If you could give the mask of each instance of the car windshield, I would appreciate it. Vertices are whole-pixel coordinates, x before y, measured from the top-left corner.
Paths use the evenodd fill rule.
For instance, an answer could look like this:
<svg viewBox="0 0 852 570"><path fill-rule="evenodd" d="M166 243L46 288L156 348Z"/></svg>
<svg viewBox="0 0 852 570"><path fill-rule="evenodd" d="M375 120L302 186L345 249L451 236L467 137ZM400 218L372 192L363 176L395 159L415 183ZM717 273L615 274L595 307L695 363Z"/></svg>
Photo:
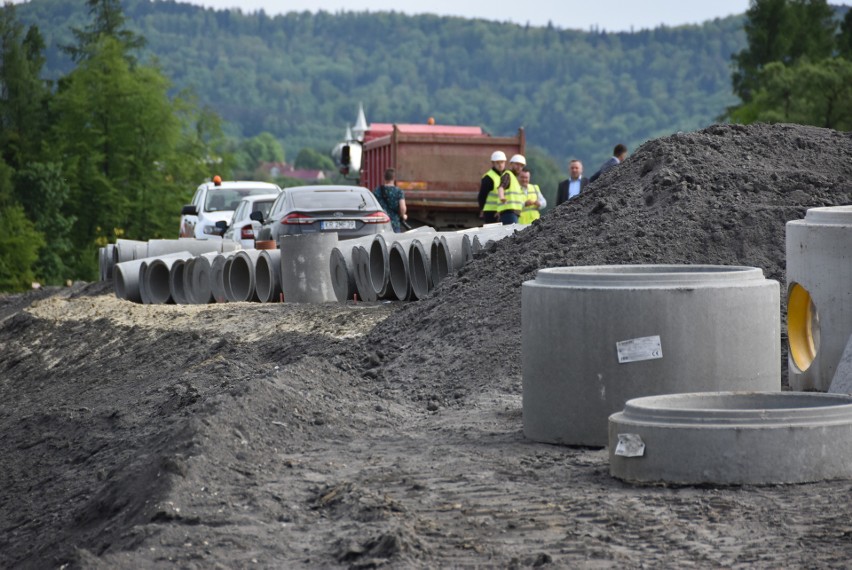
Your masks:
<svg viewBox="0 0 852 570"><path fill-rule="evenodd" d="M308 192L294 192L292 198L294 207L299 210L325 210L329 209L352 210L363 210L376 207L369 194L362 191L336 190L317 190Z"/></svg>
<svg viewBox="0 0 852 570"><path fill-rule="evenodd" d="M265 188L212 188L208 190L205 202L205 211L220 211L235 210L241 199L247 196L270 193L269 187Z"/></svg>

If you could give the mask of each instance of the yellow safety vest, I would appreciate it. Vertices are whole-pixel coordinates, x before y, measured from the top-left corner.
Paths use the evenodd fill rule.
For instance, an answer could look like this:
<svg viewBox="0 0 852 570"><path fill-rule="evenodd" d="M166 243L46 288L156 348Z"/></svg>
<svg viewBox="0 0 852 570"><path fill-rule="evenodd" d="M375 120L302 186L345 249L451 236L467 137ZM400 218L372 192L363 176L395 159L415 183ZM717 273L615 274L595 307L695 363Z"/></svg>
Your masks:
<svg viewBox="0 0 852 570"><path fill-rule="evenodd" d="M519 217L518 223L526 225L530 224L535 220L540 218L540 212L539 207L533 206L524 206L524 207ZM524 202L529 201L538 201L539 185L529 184L526 189L526 194L524 198Z"/></svg>
<svg viewBox="0 0 852 570"><path fill-rule="evenodd" d="M524 197L521 187L515 175L511 170L507 170L504 174L508 174L510 178L510 184L508 188L504 190L504 196L507 201L499 205L498 211L501 212L509 210L516 211L520 213L523 209Z"/></svg>
<svg viewBox="0 0 852 570"><path fill-rule="evenodd" d="M500 205L497 190L498 186L499 188L501 175L496 173L493 168L484 174L482 178L488 177L492 179L493 184L492 189L487 196L483 207L483 211L490 211L497 212Z"/></svg>

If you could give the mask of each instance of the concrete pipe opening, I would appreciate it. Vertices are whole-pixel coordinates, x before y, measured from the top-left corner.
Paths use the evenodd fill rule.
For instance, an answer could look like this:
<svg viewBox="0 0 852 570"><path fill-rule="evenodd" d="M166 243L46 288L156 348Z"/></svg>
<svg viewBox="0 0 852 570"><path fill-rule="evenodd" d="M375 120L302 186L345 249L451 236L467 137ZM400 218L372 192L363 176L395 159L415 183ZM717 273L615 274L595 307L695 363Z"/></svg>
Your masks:
<svg viewBox="0 0 852 570"><path fill-rule="evenodd" d="M261 250L255 265L255 279L256 295L259 301L264 303L279 301L281 292L280 279L280 251L276 248Z"/></svg>
<svg viewBox="0 0 852 570"><path fill-rule="evenodd" d="M169 271L169 281L170 291L172 299L175 304L188 304L188 298L186 292L185 280L187 268L186 261L178 259L172 265Z"/></svg>
<svg viewBox="0 0 852 570"><path fill-rule="evenodd" d="M409 276L411 287L411 298L416 299L422 299L428 294L431 289L430 262L429 255L420 240L413 240L410 245L409 252Z"/></svg>
<svg viewBox="0 0 852 570"><path fill-rule="evenodd" d="M354 277L359 297L362 301L373 302L378 299L369 276L369 254L364 246L355 246L352 251L352 257L354 268Z"/></svg>
<svg viewBox="0 0 852 570"><path fill-rule="evenodd" d="M387 242L382 235L377 234L371 242L368 252L369 253L368 272L370 283L377 298L383 298L387 292L389 277L389 250Z"/></svg>
<svg viewBox="0 0 852 570"><path fill-rule="evenodd" d="M389 255L390 287L396 299L404 301L409 300L411 292L408 263L410 244L404 244L404 242L399 241L392 244Z"/></svg>
<svg viewBox="0 0 852 570"><path fill-rule="evenodd" d="M148 265L145 280L147 294L151 304L165 304L173 302L170 283L170 271L173 261L170 263L161 259L157 259Z"/></svg>
<svg viewBox="0 0 852 570"><path fill-rule="evenodd" d="M706 484L781 484L852 478L852 396L806 392L713 392L662 395L629 400L622 411L609 417L609 441L610 473L619 479L643 483Z"/></svg>
<svg viewBox="0 0 852 570"><path fill-rule="evenodd" d="M226 258L222 267L221 276L221 288L224 293L224 298L226 302L234 302L234 299L231 287L230 278L230 273L231 267L236 256Z"/></svg>
<svg viewBox="0 0 852 570"><path fill-rule="evenodd" d="M793 363L799 371L807 371L816 357L819 350L820 335L819 330L819 313L807 289L796 283L790 289L788 297L788 348Z"/></svg>
<svg viewBox="0 0 852 570"><path fill-rule="evenodd" d="M451 271L451 262L449 259L449 252L442 241L440 236L436 236L432 242L430 250L430 270L432 280L435 286L442 281Z"/></svg>
<svg viewBox="0 0 852 570"><path fill-rule="evenodd" d="M255 278L256 264L261 250L244 250L237 252L231 263L228 275L228 283L230 287L231 300L235 302L254 302L258 301Z"/></svg>
<svg viewBox="0 0 852 570"><path fill-rule="evenodd" d="M543 269L522 285L522 353L524 434L532 440L570 445L603 446L607 444L607 417L622 408L627 400L644 396L688 392L721 391L780 391L780 294L778 282L765 279L760 268L693 265L617 266L566 267Z"/></svg>

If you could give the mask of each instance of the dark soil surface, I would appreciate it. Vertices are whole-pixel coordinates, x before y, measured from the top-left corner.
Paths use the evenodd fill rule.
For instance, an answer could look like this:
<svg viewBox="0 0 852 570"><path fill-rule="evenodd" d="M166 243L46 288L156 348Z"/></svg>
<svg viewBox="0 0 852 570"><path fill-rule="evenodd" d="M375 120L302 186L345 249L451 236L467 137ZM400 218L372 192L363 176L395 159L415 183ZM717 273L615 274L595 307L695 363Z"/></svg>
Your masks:
<svg viewBox="0 0 852 570"><path fill-rule="evenodd" d="M240 303L202 306L144 306L117 299L109 284L99 283L0 297L0 568L373 568L377 567L746 568L847 568L852 557L852 481L835 481L801 485L714 487L632 486L609 476L606 450L545 445L524 439L521 413L520 288L540 268L569 265L699 263L757 266L784 285L784 225L814 207L852 203L852 134L792 125L719 126L651 141L591 186L585 194L545 215L541 221L483 252L423 300L410 303L301 305Z"/></svg>

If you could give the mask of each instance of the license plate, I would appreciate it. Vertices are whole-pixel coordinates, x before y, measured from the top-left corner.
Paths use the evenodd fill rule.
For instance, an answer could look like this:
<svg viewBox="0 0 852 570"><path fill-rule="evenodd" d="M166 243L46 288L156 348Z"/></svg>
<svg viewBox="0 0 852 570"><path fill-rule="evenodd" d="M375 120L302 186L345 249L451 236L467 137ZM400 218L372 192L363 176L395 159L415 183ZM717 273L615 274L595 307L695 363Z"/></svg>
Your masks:
<svg viewBox="0 0 852 570"><path fill-rule="evenodd" d="M320 226L321 230L344 230L355 229L357 223L353 220L335 220L331 221L321 221Z"/></svg>

